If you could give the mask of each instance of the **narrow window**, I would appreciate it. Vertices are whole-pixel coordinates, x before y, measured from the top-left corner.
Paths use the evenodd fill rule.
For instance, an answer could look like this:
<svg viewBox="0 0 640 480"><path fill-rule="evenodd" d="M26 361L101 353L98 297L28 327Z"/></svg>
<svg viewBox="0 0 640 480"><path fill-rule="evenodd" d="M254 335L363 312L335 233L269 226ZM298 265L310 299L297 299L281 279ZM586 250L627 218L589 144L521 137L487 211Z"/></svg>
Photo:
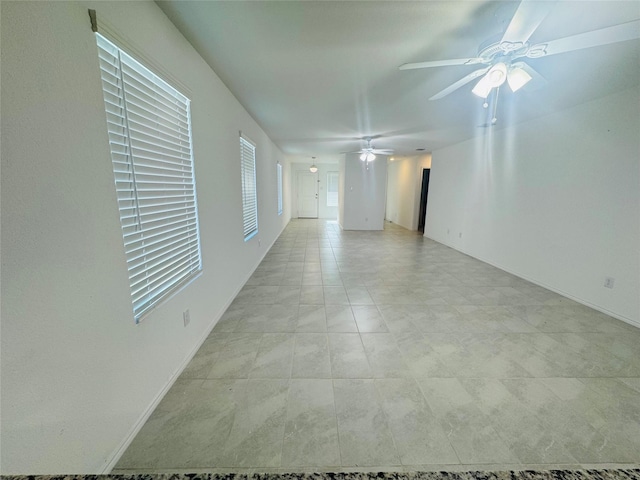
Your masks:
<svg viewBox="0 0 640 480"><path fill-rule="evenodd" d="M332 207L338 206L338 172L327 172L327 206Z"/></svg>
<svg viewBox="0 0 640 480"><path fill-rule="evenodd" d="M190 100L104 37L96 33L110 147L132 299L134 317L137 323L143 315L199 273L202 269L191 137Z"/></svg>
<svg viewBox="0 0 640 480"><path fill-rule="evenodd" d="M277 170L277 211L278 215L281 215L283 211L283 203L282 180L282 166L279 162L276 166Z"/></svg>
<svg viewBox="0 0 640 480"><path fill-rule="evenodd" d="M241 158L242 196L244 238L246 242L258 232L257 203L256 174L256 168L255 145L243 136L240 136Z"/></svg>

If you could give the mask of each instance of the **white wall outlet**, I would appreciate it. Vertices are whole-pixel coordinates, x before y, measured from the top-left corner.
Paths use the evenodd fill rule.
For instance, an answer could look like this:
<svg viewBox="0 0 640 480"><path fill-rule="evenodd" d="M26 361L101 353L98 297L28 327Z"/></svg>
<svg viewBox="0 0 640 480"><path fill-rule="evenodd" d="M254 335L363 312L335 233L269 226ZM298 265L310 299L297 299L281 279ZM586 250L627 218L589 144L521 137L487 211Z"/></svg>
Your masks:
<svg viewBox="0 0 640 480"><path fill-rule="evenodd" d="M185 328L190 322L190 313L189 309L188 309L183 312L183 321Z"/></svg>
<svg viewBox="0 0 640 480"><path fill-rule="evenodd" d="M447 229L447 235L451 234L450 233L450 229Z"/></svg>
<svg viewBox="0 0 640 480"><path fill-rule="evenodd" d="M615 278L611 277L605 277L604 283L604 287L611 289L613 289L614 288Z"/></svg>
<svg viewBox="0 0 640 480"><path fill-rule="evenodd" d="M261 240L259 237L258 242L259 246L261 246Z"/></svg>
<svg viewBox="0 0 640 480"><path fill-rule="evenodd" d="M463 236L462 232L459 232L459 238L462 238L462 234Z"/></svg>

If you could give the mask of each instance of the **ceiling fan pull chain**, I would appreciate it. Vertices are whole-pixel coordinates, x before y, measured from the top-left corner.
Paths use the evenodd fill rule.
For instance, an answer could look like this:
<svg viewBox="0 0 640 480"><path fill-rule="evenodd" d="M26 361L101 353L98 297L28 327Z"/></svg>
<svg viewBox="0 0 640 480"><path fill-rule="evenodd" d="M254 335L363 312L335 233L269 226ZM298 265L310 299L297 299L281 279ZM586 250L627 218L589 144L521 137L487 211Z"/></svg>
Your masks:
<svg viewBox="0 0 640 480"><path fill-rule="evenodd" d="M491 120L491 124L493 125L497 123L497 110L499 95L500 87L497 87L496 90L493 108L493 115Z"/></svg>

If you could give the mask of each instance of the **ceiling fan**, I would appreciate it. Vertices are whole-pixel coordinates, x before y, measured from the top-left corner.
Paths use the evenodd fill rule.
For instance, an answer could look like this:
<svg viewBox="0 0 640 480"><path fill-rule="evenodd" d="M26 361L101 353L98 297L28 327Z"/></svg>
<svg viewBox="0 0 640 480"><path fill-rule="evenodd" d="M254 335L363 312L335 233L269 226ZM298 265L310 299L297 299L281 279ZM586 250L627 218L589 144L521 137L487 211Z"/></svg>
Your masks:
<svg viewBox="0 0 640 480"><path fill-rule="evenodd" d="M562 53L640 38L640 20L633 21L541 43L531 45L528 40L551 10L554 2L538 2L522 0L503 35L499 38L494 37L480 45L476 57L402 64L398 69L405 70L460 65L481 65L483 66L432 96L428 100L436 100L446 96L470 82L480 77L472 91L475 95L486 99L494 88L497 89L506 82L514 93L533 79L544 81L543 77L524 61Z"/></svg>
<svg viewBox="0 0 640 480"><path fill-rule="evenodd" d="M361 139L366 141L366 147L361 149L361 150L349 152L341 152L346 154L351 153L360 153L360 160L367 163L375 160L376 154L385 155L391 154L395 151L388 149L379 149L373 148L371 142L375 137L365 137Z"/></svg>

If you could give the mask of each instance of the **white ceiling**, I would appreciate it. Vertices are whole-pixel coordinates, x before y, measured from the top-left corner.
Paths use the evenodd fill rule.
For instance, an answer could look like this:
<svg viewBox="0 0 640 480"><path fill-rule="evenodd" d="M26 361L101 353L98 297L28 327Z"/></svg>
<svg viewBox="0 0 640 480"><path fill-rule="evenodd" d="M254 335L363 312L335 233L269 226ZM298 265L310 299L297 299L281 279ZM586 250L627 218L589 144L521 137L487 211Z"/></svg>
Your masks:
<svg viewBox="0 0 640 480"><path fill-rule="evenodd" d="M255 1L156 1L161 8L284 153L301 157L333 158L340 152L362 148L360 137L378 135L373 147L395 149L397 155L415 155L417 147L431 151L488 132L479 125L487 122L482 100L471 93L474 81L439 101L428 101L431 96L479 67L472 65L398 71L402 63L472 57L476 55L480 43L505 31L520 2L502 1ZM523 89L515 94L501 88L497 128L555 111L640 84L640 39L526 61L549 81L542 89ZM558 1L529 41L533 44L640 19L640 1L620 1Z"/></svg>

